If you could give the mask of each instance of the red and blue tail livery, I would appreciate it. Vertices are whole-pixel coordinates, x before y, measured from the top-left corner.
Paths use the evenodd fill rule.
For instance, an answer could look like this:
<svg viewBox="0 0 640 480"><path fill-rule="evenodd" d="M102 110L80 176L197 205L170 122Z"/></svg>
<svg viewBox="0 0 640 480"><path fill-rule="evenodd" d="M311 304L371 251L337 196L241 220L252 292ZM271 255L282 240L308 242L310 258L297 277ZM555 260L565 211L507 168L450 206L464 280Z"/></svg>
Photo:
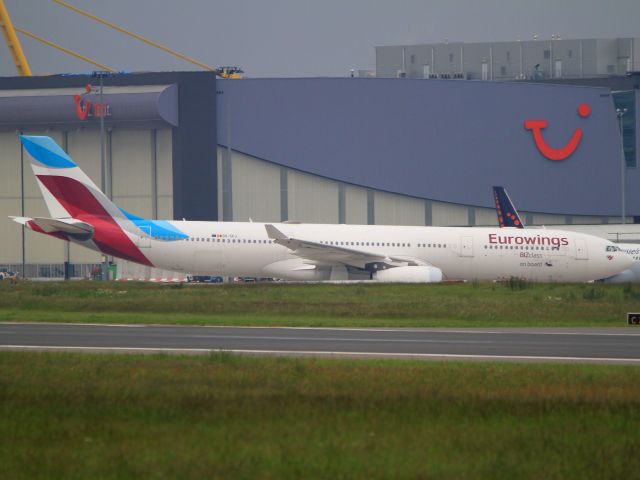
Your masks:
<svg viewBox="0 0 640 480"><path fill-rule="evenodd" d="M76 242L100 252L149 266L153 265L141 246L148 244L151 236L173 240L187 237L180 231L166 222L147 220L129 214L116 206L50 137L22 135L20 140L32 159L31 166L52 218L13 218L32 230L62 239Z"/></svg>
<svg viewBox="0 0 640 480"><path fill-rule="evenodd" d="M634 261L611 242L581 233L545 230L544 235L526 230L514 230L508 235L496 228L359 225L335 225L245 222L211 222L144 219L116 206L51 138L42 136L21 136L21 142L31 158L31 166L49 211L49 217L11 217L17 222L34 231L79 244L107 255L166 270L202 275L269 277L300 281L363 281L429 283L445 280L498 280L516 277L534 281L588 281L608 277L626 269ZM506 191L495 195L501 225L523 226L516 211L508 207ZM557 245L552 239L561 237L562 241Z"/></svg>

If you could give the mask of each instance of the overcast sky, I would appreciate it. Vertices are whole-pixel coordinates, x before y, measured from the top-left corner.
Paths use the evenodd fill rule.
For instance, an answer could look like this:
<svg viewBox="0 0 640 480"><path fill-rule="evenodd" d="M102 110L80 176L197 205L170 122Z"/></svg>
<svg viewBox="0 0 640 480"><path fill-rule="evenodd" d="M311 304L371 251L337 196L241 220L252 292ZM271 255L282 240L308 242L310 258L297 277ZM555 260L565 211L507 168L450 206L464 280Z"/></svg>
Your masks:
<svg viewBox="0 0 640 480"><path fill-rule="evenodd" d="M239 65L252 77L313 76L347 76L350 69L375 69L375 46L440 42L445 40L471 42L531 39L536 33L542 40L558 33L562 38L599 38L640 36L640 0L291 0L65 0L71 4L212 66ZM3 0L15 25L85 55L114 69L128 71L171 70L192 70L198 68L83 17L48 0ZM90 72L96 68L20 35L24 51L34 74ZM7 47L3 42L0 46L0 76L16 75Z"/></svg>

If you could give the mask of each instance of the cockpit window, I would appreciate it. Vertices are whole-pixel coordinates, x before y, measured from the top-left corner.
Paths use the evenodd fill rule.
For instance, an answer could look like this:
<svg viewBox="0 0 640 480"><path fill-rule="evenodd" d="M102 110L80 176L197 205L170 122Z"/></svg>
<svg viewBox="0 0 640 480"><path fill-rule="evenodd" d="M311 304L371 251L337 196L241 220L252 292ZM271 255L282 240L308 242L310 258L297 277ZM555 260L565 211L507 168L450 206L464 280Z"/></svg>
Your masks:
<svg viewBox="0 0 640 480"><path fill-rule="evenodd" d="M609 252L621 251L620 247L609 245L610 246L606 246L606 251Z"/></svg>

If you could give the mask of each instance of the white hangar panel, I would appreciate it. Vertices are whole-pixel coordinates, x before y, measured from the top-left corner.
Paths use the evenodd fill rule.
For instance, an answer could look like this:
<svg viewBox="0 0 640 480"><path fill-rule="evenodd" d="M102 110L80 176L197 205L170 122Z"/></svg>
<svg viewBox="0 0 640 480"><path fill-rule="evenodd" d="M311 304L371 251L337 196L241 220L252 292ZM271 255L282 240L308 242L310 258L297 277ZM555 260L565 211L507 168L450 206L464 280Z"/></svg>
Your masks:
<svg viewBox="0 0 640 480"><path fill-rule="evenodd" d="M573 216L573 224L601 224L603 223L603 219L602 217L592 216Z"/></svg>
<svg viewBox="0 0 640 480"><path fill-rule="evenodd" d="M59 239L28 230L26 230L25 241L25 258L27 263L64 263L64 242L60 241ZM30 198L25 200L25 208L26 216L33 217L41 216L48 217L49 213L47 208L43 199L39 198Z"/></svg>
<svg viewBox="0 0 640 480"><path fill-rule="evenodd" d="M70 243L69 258L71 263L99 263L102 257L100 253L94 251L76 244ZM57 243L60 243L59 239Z"/></svg>
<svg viewBox="0 0 640 480"><path fill-rule="evenodd" d="M383 192L375 192L374 199L374 208L375 224L388 225L424 225L425 221L425 204L424 200L417 199Z"/></svg>
<svg viewBox="0 0 640 480"><path fill-rule="evenodd" d="M437 202L433 202L432 207L432 224L435 226L468 226L468 207L461 205Z"/></svg>
<svg viewBox="0 0 640 480"><path fill-rule="evenodd" d="M20 198L20 142L18 136L14 131L9 132L0 132L0 198ZM29 173L30 170L25 172Z"/></svg>
<svg viewBox="0 0 640 480"><path fill-rule="evenodd" d="M475 207L475 225L480 226L498 226L497 215L495 209L484 208L480 207Z"/></svg>
<svg viewBox="0 0 640 480"><path fill-rule="evenodd" d="M565 216L559 215L546 214L542 214L534 213L533 218L531 223L534 225L547 225L562 224L566 223L565 220Z"/></svg>
<svg viewBox="0 0 640 480"><path fill-rule="evenodd" d="M248 221L250 218L255 221L266 222L279 222L281 218L280 191L280 174L281 168L277 165L262 161L238 152L232 152L232 192L233 220L238 221Z"/></svg>
<svg viewBox="0 0 640 480"><path fill-rule="evenodd" d="M114 203L131 213L146 218L152 218L152 202L151 193L152 189L151 150L151 135L149 130L116 130L112 132L111 144L112 166L112 191Z"/></svg>
<svg viewBox="0 0 640 480"><path fill-rule="evenodd" d="M91 179L99 188L101 185L101 177L100 134L99 130L92 129L70 130L67 135L67 152L74 161Z"/></svg>
<svg viewBox="0 0 640 480"><path fill-rule="evenodd" d="M320 177L289 170L287 174L288 208L288 220L315 223L339 223L339 192L338 183Z"/></svg>
<svg viewBox="0 0 640 480"><path fill-rule="evenodd" d="M368 223L367 206L367 193L366 189L349 185L345 185L345 222L348 224L358 224L362 225Z"/></svg>
<svg viewBox="0 0 640 480"><path fill-rule="evenodd" d="M2 248L0 248L0 263L21 263L21 227L7 217L11 215L18 216L21 212L20 189L20 145L19 140L15 132L0 132L0 230L2 234Z"/></svg>
<svg viewBox="0 0 640 480"><path fill-rule="evenodd" d="M158 218L163 219L173 219L173 180L172 157L172 131L169 129L159 129L156 134L156 149L157 181L157 204Z"/></svg>
<svg viewBox="0 0 640 480"><path fill-rule="evenodd" d="M20 199L6 198L0 198L0 232L2 232L2 246L0 249L0 264L11 263L21 263L21 226L7 217L11 215L19 217L21 210Z"/></svg>

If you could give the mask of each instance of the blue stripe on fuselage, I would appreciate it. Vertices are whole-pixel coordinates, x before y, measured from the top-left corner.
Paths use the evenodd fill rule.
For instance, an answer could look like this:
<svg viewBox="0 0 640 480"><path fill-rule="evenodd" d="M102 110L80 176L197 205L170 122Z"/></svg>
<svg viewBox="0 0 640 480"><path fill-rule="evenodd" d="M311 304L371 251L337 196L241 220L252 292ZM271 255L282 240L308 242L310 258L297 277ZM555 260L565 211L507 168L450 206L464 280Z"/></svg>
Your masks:
<svg viewBox="0 0 640 480"><path fill-rule="evenodd" d="M122 209L120 209L127 218L144 233L158 240L171 241L181 240L189 237L167 221L161 220L150 220L139 217L129 213Z"/></svg>

